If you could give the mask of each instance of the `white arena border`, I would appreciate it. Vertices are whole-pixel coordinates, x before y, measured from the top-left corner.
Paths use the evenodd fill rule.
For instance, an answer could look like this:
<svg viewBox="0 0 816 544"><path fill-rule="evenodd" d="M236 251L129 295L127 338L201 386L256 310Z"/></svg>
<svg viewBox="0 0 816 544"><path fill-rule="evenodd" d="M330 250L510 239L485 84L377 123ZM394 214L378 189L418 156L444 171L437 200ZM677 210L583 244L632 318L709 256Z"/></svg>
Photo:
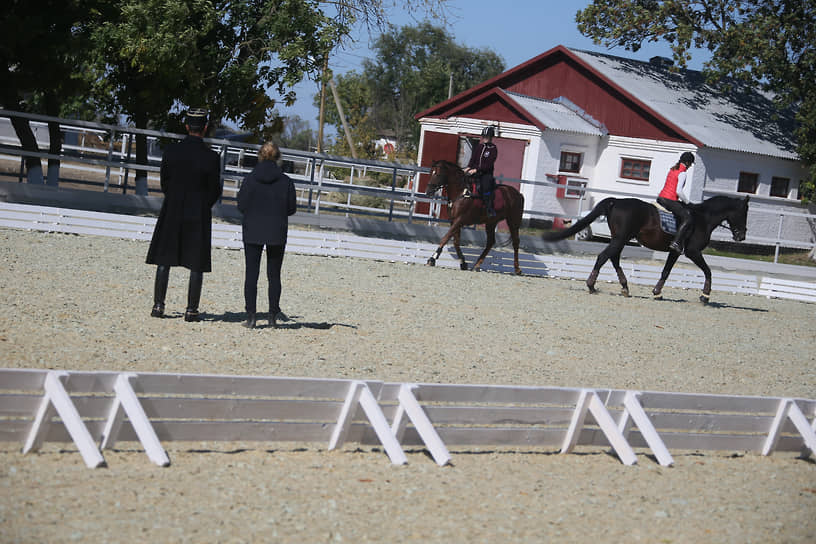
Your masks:
<svg viewBox="0 0 816 544"><path fill-rule="evenodd" d="M38 450L44 442L74 442L89 469L107 465L102 451L115 447L117 441L139 442L152 463L167 467L171 461L162 443L176 441L275 442L288 441L326 444L329 451L348 443L382 446L393 465L408 463L403 446L423 446L440 467L452 461L448 446L553 447L565 455L578 446L611 447L623 465L637 464L636 448L646 448L663 467L675 464L669 449L682 450L752 451L766 456L775 451L800 451L803 459L816 452L816 400L805 399L541 387L391 383L359 380L187 374L0 369L0 441L24 443L23 454Z"/></svg>
<svg viewBox="0 0 816 544"><path fill-rule="evenodd" d="M157 218L0 202L0 226L30 230L96 235L135 240L150 240ZM405 263L424 264L435 251L437 246L430 243L382 239L337 232L307 231L290 228L286 250L295 253L341 257L353 257ZM807 302L816 302L816 283L812 283L718 271L713 274L712 289L727 292L789 299ZM589 275L595 260L558 255L541 255L519 252L520 265L526 276L584 279ZM633 263L621 263L630 284L654 285L660 277L662 266ZM213 223L212 242L215 247L242 249L241 225ZM702 289L704 275L698 270L675 267L665 286L689 289ZM481 268L486 271L513 273L513 252L494 248ZM459 261L454 257L452 246L437 259L437 266L459 268ZM607 263L601 270L599 280L616 283L617 277L611 264ZM474 261L482 248L465 247L463 252L470 262Z"/></svg>

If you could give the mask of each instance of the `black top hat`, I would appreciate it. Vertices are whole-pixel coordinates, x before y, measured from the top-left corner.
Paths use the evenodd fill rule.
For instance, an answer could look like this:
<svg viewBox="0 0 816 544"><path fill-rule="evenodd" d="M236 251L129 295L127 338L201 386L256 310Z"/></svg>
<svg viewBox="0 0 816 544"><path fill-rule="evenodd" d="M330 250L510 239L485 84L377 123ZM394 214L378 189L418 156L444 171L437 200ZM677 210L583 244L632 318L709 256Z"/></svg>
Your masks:
<svg viewBox="0 0 816 544"><path fill-rule="evenodd" d="M202 108L191 108L187 110L185 118L185 124L189 125L192 128L202 129L207 125L208 119L208 113L206 109Z"/></svg>

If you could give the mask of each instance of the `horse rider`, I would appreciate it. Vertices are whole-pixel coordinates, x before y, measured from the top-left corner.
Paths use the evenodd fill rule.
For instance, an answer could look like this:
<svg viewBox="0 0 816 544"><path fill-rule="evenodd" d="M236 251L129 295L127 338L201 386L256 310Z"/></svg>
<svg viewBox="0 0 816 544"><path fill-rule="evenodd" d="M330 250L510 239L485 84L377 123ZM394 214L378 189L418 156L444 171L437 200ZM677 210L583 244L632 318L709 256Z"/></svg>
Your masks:
<svg viewBox="0 0 816 544"><path fill-rule="evenodd" d="M477 190L485 205L489 216L495 216L495 211L493 207L494 193L496 186L495 178L493 176L494 164L498 154L497 146L492 142L495 132L494 127L488 126L483 129L481 134L480 141L471 155L468 167L464 170L466 174L474 176L476 182Z"/></svg>
<svg viewBox="0 0 816 544"><path fill-rule="evenodd" d="M685 205L692 203L689 195L690 189L690 181L687 176L687 171L693 164L695 160L694 155L690 152L684 152L677 163L669 170L664 186L657 198L657 202L676 216L680 221L674 239L669 245L670 250L682 254L684 250L685 239L692 225L692 215L690 209Z"/></svg>

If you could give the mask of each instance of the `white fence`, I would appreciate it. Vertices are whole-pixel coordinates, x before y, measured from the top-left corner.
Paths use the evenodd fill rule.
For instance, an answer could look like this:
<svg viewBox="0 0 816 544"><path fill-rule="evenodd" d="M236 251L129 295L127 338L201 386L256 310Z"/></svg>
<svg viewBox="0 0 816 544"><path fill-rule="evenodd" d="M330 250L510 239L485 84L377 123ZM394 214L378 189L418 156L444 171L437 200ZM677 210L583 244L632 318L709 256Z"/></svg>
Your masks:
<svg viewBox="0 0 816 544"><path fill-rule="evenodd" d="M99 235L138 240L150 240L156 218L6 203L0 203L0 226L41 231ZM290 230L286 251L304 254L364 258L405 263L424 264L438 247L432 243L381 239L336 232ZM769 277L714 271L711 289L728 292L791 299L806 302L816 302L816 283L780 280ZM543 255L520 252L519 258L520 266L526 275L555 278L586 279L594 264L594 260L560 255ZM662 266L634 263L621 263L630 284L654 285L660 276ZM240 225L213 224L212 243L217 247L238 249L243 247ZM699 270L675 266L665 286L698 289L702 287L704 276ZM512 251L493 249L481 269L487 271L514 273ZM459 268L459 263L451 247L437 259L437 266ZM617 282L617 277L611 264L606 263L599 277L600 281ZM482 248L468 247L462 249L470 262L474 262Z"/></svg>
<svg viewBox="0 0 816 544"><path fill-rule="evenodd" d="M804 457L816 451L816 400L803 399L540 387L387 383L371 381L215 375L56 371L0 368L0 441L23 443L23 453L37 450L45 442L74 442L89 469L105 465L103 450L113 448L117 441L139 442L154 465L167 466L171 463L162 443L177 441L293 441L326 444L330 451L347 442L382 446L394 465L408 462L402 446L424 446L439 466L452 460L447 446L519 446L552 447L567 454L580 445L611 447L624 465L637 463L635 448L647 448L664 467L675 463L669 450L743 450L769 455L774 451L801 451Z"/></svg>

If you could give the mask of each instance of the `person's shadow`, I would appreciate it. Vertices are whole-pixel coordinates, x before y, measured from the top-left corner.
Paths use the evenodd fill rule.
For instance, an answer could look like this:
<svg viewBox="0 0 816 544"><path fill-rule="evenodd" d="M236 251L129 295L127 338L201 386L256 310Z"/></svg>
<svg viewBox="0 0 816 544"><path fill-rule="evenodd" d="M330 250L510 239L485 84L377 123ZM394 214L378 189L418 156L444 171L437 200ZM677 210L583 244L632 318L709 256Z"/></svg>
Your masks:
<svg viewBox="0 0 816 544"><path fill-rule="evenodd" d="M342 323L318 322L314 322L298 321L303 317L292 315L283 320L279 320L275 328L280 329L298 329L305 328L309 329L326 330L336 327L345 327L356 329L356 326ZM202 321L222 322L231 323L241 323L246 320L246 312L226 312L222 314L215 314L201 313L200 317ZM256 325L255 329L273 328L269 323L266 313L260 313Z"/></svg>

